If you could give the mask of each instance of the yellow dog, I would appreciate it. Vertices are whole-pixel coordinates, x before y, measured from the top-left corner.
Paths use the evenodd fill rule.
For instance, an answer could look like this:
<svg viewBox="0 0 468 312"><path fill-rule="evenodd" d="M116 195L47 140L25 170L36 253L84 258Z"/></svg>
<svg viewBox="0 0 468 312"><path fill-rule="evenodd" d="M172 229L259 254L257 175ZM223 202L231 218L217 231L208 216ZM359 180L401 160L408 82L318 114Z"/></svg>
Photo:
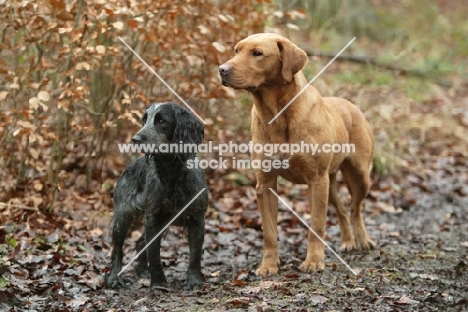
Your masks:
<svg viewBox="0 0 468 312"><path fill-rule="evenodd" d="M278 200L269 188L276 191L277 177L280 176L294 183L308 183L308 199L312 218L311 228L323 238L325 233L327 209L329 203L336 207L341 233L341 251L370 249L375 245L366 232L362 211L364 199L368 193L370 186L370 173L373 155L374 141L371 128L360 110L353 104L346 100L332 97L322 97L314 87L310 86L303 92L270 125L269 123L308 83L301 70L307 61L307 56L305 52L287 39L277 34L263 33L250 36L238 43L235 48L236 56L218 68L223 85L238 89L244 89L252 93L254 100L251 129L253 143L265 144L270 143L298 144L303 142L321 147L347 144L354 147L354 151L343 151L336 153L299 153L291 154L279 153L270 157L274 159L287 159L290 167L277 169L267 172L256 168L257 190L257 199L262 218L264 237L264 248L263 259L255 274L264 276L278 273L279 254L277 234L277 222ZM302 270L308 272L324 269L324 246L313 234L309 232L307 255L301 266ZM340 169L352 197L350 218L342 202L338 197L336 175ZM261 161L268 158L264 153L252 153L252 159Z"/></svg>

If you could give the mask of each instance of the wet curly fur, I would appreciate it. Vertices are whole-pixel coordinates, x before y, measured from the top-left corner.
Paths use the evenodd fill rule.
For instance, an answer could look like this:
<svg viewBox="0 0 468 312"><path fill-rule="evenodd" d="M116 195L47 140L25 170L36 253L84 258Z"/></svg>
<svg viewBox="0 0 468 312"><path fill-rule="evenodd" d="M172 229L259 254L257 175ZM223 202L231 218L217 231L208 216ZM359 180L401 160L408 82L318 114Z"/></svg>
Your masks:
<svg viewBox="0 0 468 312"><path fill-rule="evenodd" d="M109 288L126 287L122 276L117 274L122 270L122 248L125 239L131 231L144 224L145 228L144 234L136 242L138 253L158 233L163 229L166 224L202 190L207 187L204 172L200 169L187 169L186 164L187 160L195 158L195 153L153 153L141 157L130 164L118 180L114 193L114 214L112 226L112 241L113 249L111 257L111 270L106 282ZM173 103L157 103L149 106L146 110L143 117L143 125L139 132L132 138L133 144L152 144L157 147L162 144L179 143L194 143L198 145L202 142L204 134L203 125L186 109ZM187 288L191 289L202 286L201 271L201 260L204 237L204 217L208 203L206 189L190 205L172 225L183 226L188 234L190 257L187 275ZM160 255L161 235L138 257L137 274L141 277L150 277L152 286L165 286L167 281L162 269Z"/></svg>

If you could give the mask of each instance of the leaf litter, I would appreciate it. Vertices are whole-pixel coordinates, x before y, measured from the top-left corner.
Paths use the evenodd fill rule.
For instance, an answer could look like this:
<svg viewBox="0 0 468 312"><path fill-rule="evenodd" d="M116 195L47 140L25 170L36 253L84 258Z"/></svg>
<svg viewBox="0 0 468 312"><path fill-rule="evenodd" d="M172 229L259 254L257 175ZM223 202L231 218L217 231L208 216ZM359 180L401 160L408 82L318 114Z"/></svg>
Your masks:
<svg viewBox="0 0 468 312"><path fill-rule="evenodd" d="M28 209L24 203L14 202L0 206L0 310L119 311L225 311L234 310L261 311L344 311L388 311L411 310L436 311L441 310L462 311L467 306L468 280L468 213L468 181L466 145L457 146L450 142L439 142L436 153L428 146L420 146L421 159L414 161L411 155L407 155L405 165L392 175L375 176L364 210L368 232L378 245L377 249L366 252L341 253L339 226L333 208L328 211L326 240L358 274L351 273L330 252L326 251L326 269L322 272L306 274L297 269L305 257L307 246L306 230L288 210L279 206L278 227L281 263L278 276L262 278L254 275L262 256L262 238L260 214L256 205L253 172L245 171L207 174L211 195L211 203L207 214L203 261L204 287L193 292L183 290L189 254L187 240L178 228L169 229L162 246L162 260L169 283L168 288L150 288L148 279L137 279L133 267L122 274L129 285L126 289L112 290L106 288L104 278L109 271L110 249L109 224L112 214L111 188L98 189L99 182L92 180L94 192L87 192L85 176L78 171L67 173L69 181L75 181L75 188L59 189L57 210L52 213L41 212L33 198L29 202L34 209ZM311 220L305 187L280 180L278 192L305 220ZM134 239L140 235L136 232L125 242L124 263L128 263L136 253ZM348 206L350 198L343 183L339 182L339 193ZM108 179L106 186L116 182Z"/></svg>

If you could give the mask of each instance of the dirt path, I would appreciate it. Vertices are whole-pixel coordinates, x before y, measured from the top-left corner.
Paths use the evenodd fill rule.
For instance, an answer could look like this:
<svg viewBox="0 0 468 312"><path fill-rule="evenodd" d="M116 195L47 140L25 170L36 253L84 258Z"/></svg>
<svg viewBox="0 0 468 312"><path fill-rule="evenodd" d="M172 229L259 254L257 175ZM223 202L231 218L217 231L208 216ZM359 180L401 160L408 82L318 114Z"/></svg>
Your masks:
<svg viewBox="0 0 468 312"><path fill-rule="evenodd" d="M339 254L358 274L354 275L330 252L326 253L327 268L323 273L305 274L298 270L306 249L305 228L285 209L281 208L279 218L281 257L280 275L263 279L256 277L253 273L261 258L261 235L259 218L252 186L233 188L216 201L208 216L204 258L205 288L195 292L183 291L188 251L186 241L178 230L171 230L165 239L163 257L171 289L149 289L148 280L134 280L131 270L124 275L133 281L129 288L117 291L106 289L103 284L103 272L107 272L109 246L107 234L97 227L90 232L86 214L61 211L55 218L37 214L28 215L29 224L23 223L16 227L3 225L0 234L4 241L2 253L6 265L1 267L1 274L8 279L9 285L0 291L0 311L42 311L47 310L70 311L218 311L235 310L260 311L432 311L446 310L459 311L466 310L468 287L468 177L465 165L452 159L436 159L429 164L427 172L404 173L404 179L388 179L375 183L366 205L366 220L369 233L378 244L378 248L366 253ZM304 186L283 185L278 192L307 220ZM339 232L334 213L331 209L328 220L327 240L334 249L339 250ZM133 255L132 243L128 243L126 261ZM109 221L108 217L103 217L102 225ZM347 198L342 186L342 195Z"/></svg>

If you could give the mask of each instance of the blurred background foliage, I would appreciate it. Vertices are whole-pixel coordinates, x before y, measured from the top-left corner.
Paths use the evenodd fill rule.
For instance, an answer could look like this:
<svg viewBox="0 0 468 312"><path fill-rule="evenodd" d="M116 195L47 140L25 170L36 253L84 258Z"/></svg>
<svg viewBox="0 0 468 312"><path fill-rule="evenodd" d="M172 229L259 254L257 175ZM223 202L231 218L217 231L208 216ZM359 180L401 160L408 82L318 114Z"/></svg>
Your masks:
<svg viewBox="0 0 468 312"><path fill-rule="evenodd" d="M231 57L233 44L248 35L259 32L278 32L290 38L310 54L305 73L310 80L352 37L358 38L345 52L314 84L322 94L345 97L356 103L365 113L373 127L376 138L375 174L377 178L398 176L397 167L415 171L424 166L424 158L436 155L466 155L468 116L467 66L468 44L468 3L462 0L450 1L328 0L264 1L257 0L225 1L208 0L176 1L117 0L105 1L40 0L34 1L0 0L0 168L0 208L51 211L85 202L96 210L112 207L111 194L113 185L129 160L129 156L118 153L117 143L128 143L139 127L142 112L149 103L167 101L180 102L119 39L124 40L188 103L207 121L206 140L221 142L229 140L243 142L250 140L250 118L251 96L245 92L237 92L220 86L217 67ZM227 183L254 184L252 171L207 171L212 194L222 193Z"/></svg>

